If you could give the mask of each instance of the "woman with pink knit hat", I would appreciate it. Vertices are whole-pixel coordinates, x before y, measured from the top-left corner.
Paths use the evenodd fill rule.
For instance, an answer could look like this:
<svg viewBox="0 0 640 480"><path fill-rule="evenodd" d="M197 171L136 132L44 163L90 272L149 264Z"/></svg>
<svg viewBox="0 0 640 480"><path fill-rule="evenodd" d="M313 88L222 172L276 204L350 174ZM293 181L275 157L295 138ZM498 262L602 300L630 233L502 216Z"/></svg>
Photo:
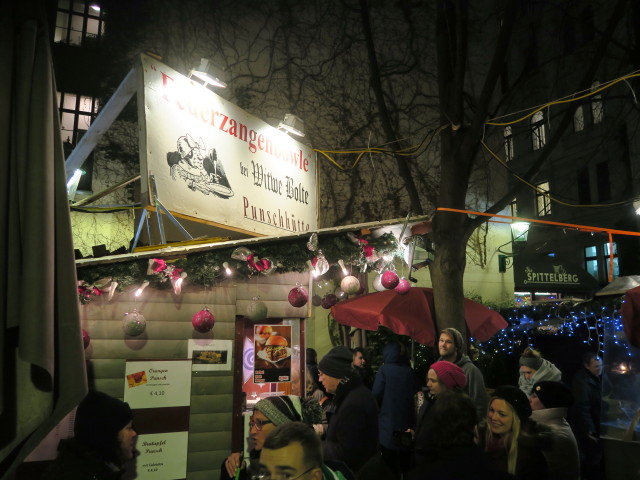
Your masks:
<svg viewBox="0 0 640 480"><path fill-rule="evenodd" d="M421 407L419 412L414 439L414 464L419 464L425 459L424 455L428 446L431 433L431 428L433 421L432 408L437 400L439 394L445 391L452 391L463 395L463 389L466 384L466 377L463 369L452 362L444 361L438 361L431 365L426 378L427 382L428 394L427 398Z"/></svg>

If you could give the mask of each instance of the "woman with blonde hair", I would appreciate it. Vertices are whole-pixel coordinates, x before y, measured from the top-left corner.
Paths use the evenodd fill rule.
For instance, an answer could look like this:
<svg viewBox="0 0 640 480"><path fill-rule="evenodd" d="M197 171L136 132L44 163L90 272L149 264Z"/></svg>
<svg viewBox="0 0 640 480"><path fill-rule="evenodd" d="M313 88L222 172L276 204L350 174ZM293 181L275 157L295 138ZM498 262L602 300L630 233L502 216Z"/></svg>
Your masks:
<svg viewBox="0 0 640 480"><path fill-rule="evenodd" d="M548 469L542 450L543 445L551 449L551 433L550 428L535 422L529 418L532 413L529 400L522 390L512 386L501 386L496 389L490 399L484 434L480 435L480 441L492 468L514 475L517 480L535 479L539 480L548 478Z"/></svg>

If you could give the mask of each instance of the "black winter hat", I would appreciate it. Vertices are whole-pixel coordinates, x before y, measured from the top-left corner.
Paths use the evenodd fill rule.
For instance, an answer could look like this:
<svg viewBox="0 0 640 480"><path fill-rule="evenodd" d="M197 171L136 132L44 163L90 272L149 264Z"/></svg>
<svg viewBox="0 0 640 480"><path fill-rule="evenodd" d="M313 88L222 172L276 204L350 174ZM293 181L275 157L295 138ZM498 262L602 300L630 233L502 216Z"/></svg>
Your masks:
<svg viewBox="0 0 640 480"><path fill-rule="evenodd" d="M350 349L344 346L335 346L321 359L318 365L320 372L334 378L342 379L346 377L352 370L353 355Z"/></svg>
<svg viewBox="0 0 640 480"><path fill-rule="evenodd" d="M509 385L505 385L497 388L492 395L492 398L499 398L504 400L510 404L522 422L524 422L532 415L532 410L527 396L523 391L516 387Z"/></svg>
<svg viewBox="0 0 640 480"><path fill-rule="evenodd" d="M90 391L80 403L76 412L74 428L75 438L85 446L105 460L110 461L117 461L116 445L118 433L134 418L128 403L123 402L102 392Z"/></svg>
<svg viewBox="0 0 640 480"><path fill-rule="evenodd" d="M572 406L574 402L573 394L570 388L561 382L551 381L541 381L534 384L531 393L536 395L544 406L546 408L568 408Z"/></svg>

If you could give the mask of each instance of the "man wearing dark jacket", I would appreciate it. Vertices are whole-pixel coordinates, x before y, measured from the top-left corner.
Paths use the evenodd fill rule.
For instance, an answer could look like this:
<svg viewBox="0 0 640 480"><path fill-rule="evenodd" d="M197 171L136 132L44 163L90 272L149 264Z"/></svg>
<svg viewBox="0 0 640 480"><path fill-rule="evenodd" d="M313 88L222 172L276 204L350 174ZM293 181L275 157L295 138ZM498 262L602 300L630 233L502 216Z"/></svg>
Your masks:
<svg viewBox="0 0 640 480"><path fill-rule="evenodd" d="M486 416L488 404L488 397L485 387L484 378L481 371L476 367L465 353L465 347L462 335L459 331L454 328L446 328L441 331L438 346L440 356L439 361L445 360L454 363L462 368L465 374L467 381L464 391L473 401L476 406L476 411L478 416L478 420L482 423Z"/></svg>
<svg viewBox="0 0 640 480"><path fill-rule="evenodd" d="M571 422L578 444L581 456L581 466L584 479L599 479L604 478L602 463L603 452L600 437L600 428L602 397L602 384L601 380L602 368L602 361L595 353L589 352L583 358L582 366L573 378L573 393L575 402L571 413Z"/></svg>
<svg viewBox="0 0 640 480"><path fill-rule="evenodd" d="M352 353L347 347L338 346L331 349L322 359L319 364L320 380L328 393L334 395L333 399L326 411L328 426L323 445L325 463L336 469L340 463L345 464L355 474L367 460L377 454L378 448L377 404L372 394L363 384L359 376L352 368Z"/></svg>
<svg viewBox="0 0 640 480"><path fill-rule="evenodd" d="M380 410L378 419L379 433L379 441L382 448L383 457L390 467L399 473L409 467L411 456L411 447L410 436L407 444L402 445L402 432L415 428L416 421L414 395L420 388L419 381L411 367L406 356L402 354L401 345L395 341L386 345L383 350L383 365L378 369L373 386L372 392L378 403Z"/></svg>

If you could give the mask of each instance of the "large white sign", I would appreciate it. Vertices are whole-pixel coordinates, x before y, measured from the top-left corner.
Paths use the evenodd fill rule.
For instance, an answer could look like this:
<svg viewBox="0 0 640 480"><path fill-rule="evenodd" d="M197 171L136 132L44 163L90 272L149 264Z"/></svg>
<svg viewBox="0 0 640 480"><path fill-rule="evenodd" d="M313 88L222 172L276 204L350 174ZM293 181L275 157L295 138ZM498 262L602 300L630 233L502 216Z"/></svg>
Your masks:
<svg viewBox="0 0 640 480"><path fill-rule="evenodd" d="M140 112L141 137L141 173L143 192L149 192L150 175L154 177L157 197L167 209L193 218L206 220L238 230L259 234L274 235L290 232L312 231L317 229L316 165L311 148L299 142L151 57L141 55L144 86L139 103L145 110Z"/></svg>

